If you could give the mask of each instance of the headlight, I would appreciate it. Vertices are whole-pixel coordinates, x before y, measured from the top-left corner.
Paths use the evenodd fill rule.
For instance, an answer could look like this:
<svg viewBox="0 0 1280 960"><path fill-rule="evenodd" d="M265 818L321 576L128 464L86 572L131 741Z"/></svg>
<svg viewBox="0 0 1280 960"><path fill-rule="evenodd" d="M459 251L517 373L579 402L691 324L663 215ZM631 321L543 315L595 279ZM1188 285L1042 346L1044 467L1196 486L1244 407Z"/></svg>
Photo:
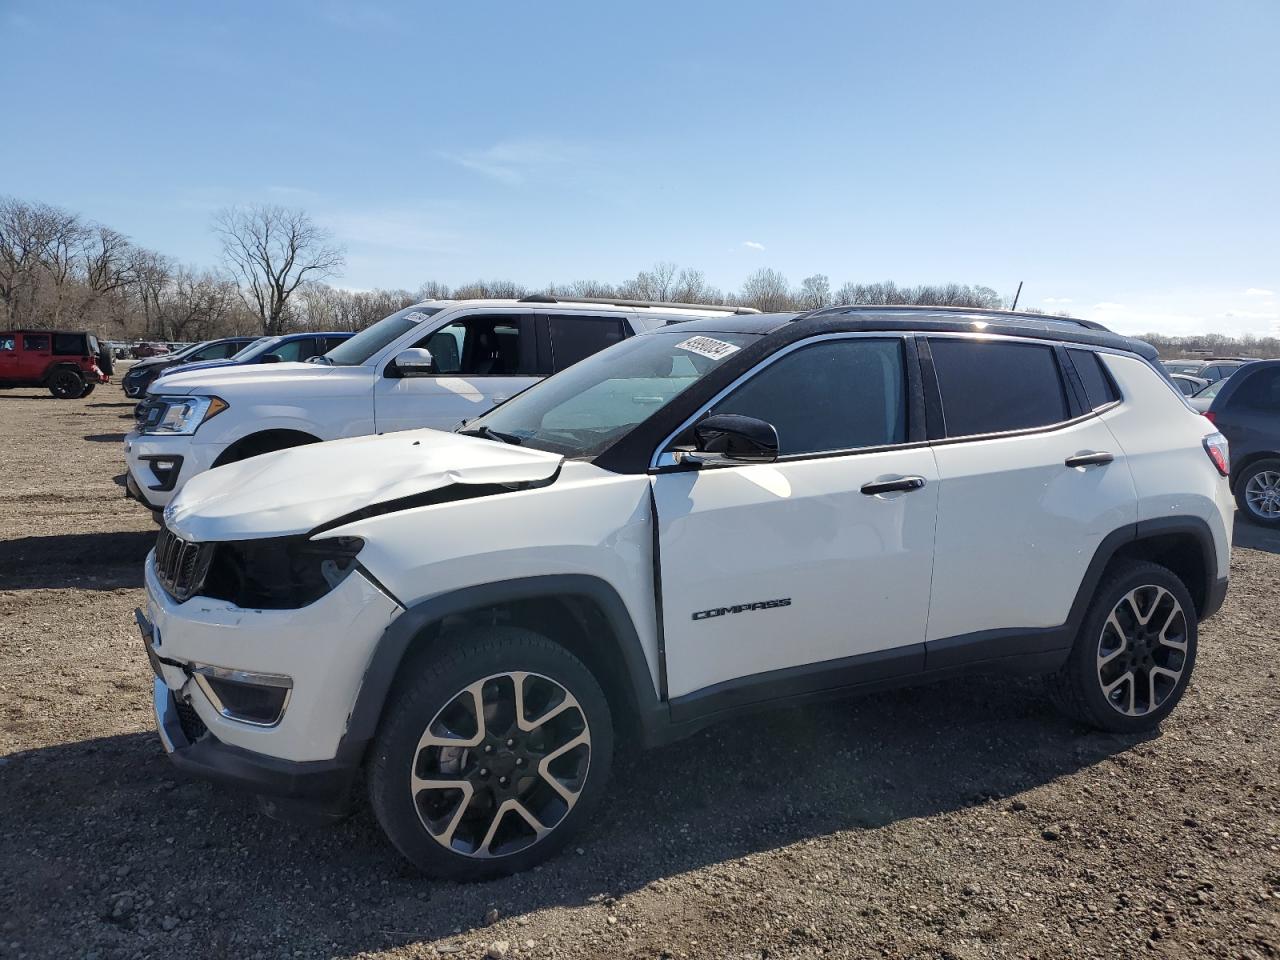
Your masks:
<svg viewBox="0 0 1280 960"><path fill-rule="evenodd" d="M228 408L229 404L217 396L157 396L149 397L146 418L141 427L143 433L188 435L193 434L202 423Z"/></svg>

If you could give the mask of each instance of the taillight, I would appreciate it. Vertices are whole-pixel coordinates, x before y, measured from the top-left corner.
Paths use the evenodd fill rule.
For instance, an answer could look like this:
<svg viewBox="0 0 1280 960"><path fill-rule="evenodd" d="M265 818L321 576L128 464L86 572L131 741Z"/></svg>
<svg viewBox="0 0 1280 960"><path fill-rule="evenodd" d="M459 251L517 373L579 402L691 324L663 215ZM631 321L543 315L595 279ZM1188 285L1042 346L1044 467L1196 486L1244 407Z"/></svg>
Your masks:
<svg viewBox="0 0 1280 960"><path fill-rule="evenodd" d="M1203 413L1204 417L1216 425L1216 414L1211 411L1207 411Z"/></svg>
<svg viewBox="0 0 1280 960"><path fill-rule="evenodd" d="M1220 475L1224 477L1229 476L1230 469L1229 462L1229 445L1227 439L1220 433L1214 433L1207 436L1203 439L1204 449Z"/></svg>

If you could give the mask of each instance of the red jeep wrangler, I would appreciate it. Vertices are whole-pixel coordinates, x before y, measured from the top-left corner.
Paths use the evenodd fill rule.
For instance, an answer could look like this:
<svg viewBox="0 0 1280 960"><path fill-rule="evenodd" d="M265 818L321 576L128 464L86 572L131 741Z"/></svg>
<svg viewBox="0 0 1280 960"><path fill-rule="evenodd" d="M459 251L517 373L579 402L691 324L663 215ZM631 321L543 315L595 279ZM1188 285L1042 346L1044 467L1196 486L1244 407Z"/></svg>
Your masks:
<svg viewBox="0 0 1280 960"><path fill-rule="evenodd" d="M0 333L0 388L29 387L46 387L56 398L73 399L87 396L97 384L109 382L111 363L109 352L103 349L94 335L84 332L45 330L38 331L19 330Z"/></svg>

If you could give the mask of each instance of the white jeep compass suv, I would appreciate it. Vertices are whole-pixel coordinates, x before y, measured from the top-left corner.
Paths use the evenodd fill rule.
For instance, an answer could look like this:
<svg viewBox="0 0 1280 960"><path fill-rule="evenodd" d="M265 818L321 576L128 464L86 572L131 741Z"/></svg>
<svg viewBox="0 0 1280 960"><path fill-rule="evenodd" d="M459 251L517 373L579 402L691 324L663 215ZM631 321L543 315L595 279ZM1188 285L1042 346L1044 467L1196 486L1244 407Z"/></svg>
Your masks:
<svg viewBox="0 0 1280 960"><path fill-rule="evenodd" d="M1154 349L1087 323L993 312L879 307L691 321L626 340L529 389L453 435L427 429L299 447L195 476L165 511L165 526L146 564L147 612L137 614L155 675L154 702L162 743L181 770L250 787L276 806L340 815L363 768L376 818L405 857L434 874L466 879L525 869L560 848L602 798L618 731L651 746L758 707L984 671L1043 675L1055 699L1079 722L1121 733L1155 728L1184 694L1196 659L1198 622L1217 611L1226 594L1232 509L1226 445L1156 366Z"/></svg>
<svg viewBox="0 0 1280 960"><path fill-rule="evenodd" d="M743 308L622 300L560 300L539 295L517 300L425 301L393 314L332 349L317 363L280 363L172 373L153 382L137 411L138 427L125 438L127 495L159 512L188 479L211 468L272 451L323 440L424 427L450 430L464 419L477 416L540 379L631 335L677 321L759 311Z"/></svg>

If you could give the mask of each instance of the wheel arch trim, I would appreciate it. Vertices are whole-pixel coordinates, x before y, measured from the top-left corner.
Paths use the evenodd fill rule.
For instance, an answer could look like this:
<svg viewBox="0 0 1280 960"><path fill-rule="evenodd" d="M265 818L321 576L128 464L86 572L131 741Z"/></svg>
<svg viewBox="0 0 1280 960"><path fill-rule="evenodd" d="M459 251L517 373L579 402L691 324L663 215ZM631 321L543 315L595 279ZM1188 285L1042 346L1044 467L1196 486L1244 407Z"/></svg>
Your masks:
<svg viewBox="0 0 1280 960"><path fill-rule="evenodd" d="M386 627L369 660L338 751L339 757L358 763L376 733L393 684L413 643L427 628L448 616L499 604L539 599L584 598L595 603L609 624L618 645L626 680L639 715L636 719L645 740L668 719L665 705L658 700L649 664L631 615L617 590L601 578L586 574L553 574L479 584L431 597L411 604Z"/></svg>

